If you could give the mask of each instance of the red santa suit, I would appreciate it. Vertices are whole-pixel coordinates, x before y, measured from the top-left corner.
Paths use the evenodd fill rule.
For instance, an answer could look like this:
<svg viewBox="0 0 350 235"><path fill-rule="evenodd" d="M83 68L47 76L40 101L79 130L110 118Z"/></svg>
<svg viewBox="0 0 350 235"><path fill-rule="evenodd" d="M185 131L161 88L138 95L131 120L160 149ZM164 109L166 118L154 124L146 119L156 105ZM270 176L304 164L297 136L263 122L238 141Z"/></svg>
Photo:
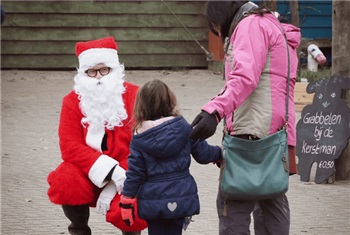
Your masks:
<svg viewBox="0 0 350 235"><path fill-rule="evenodd" d="M58 131L59 137L59 144L63 162L53 171L48 176L48 182L50 186L48 191L48 195L51 202L61 205L87 205L94 207L103 187L107 184L106 177L115 167L120 167L126 170L133 125L132 114L138 86L127 82L122 81L121 83L125 90L122 96L122 100L126 113L125 118L121 120L120 124L111 128L104 127L97 130L92 131L88 123L83 123L84 115L82 109L81 100L77 91L73 90L63 98ZM117 46L113 38L109 37L102 40L89 41L93 43L85 43L77 44L77 55L79 58L79 70L85 70L95 65L102 63L113 69L116 66L120 66L116 50ZM120 199L120 195L116 194L111 204L111 207L106 216L107 220L119 228L124 231L139 231L147 227L146 222L137 218L135 224L131 227L126 225L122 219L119 206Z"/></svg>

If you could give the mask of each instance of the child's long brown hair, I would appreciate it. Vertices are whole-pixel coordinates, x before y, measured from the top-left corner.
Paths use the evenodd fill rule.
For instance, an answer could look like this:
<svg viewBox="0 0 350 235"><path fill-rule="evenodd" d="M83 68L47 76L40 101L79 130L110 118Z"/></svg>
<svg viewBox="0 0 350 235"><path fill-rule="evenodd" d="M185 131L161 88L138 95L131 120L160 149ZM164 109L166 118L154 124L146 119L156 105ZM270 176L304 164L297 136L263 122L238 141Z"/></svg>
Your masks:
<svg viewBox="0 0 350 235"><path fill-rule="evenodd" d="M144 84L140 89L137 94L134 110L134 114L133 112L135 122L134 131L140 128L143 121L150 120L155 120L163 117L174 116L179 116L179 111L177 107L177 102L175 94L171 91L167 85L163 82L161 80L155 79Z"/></svg>

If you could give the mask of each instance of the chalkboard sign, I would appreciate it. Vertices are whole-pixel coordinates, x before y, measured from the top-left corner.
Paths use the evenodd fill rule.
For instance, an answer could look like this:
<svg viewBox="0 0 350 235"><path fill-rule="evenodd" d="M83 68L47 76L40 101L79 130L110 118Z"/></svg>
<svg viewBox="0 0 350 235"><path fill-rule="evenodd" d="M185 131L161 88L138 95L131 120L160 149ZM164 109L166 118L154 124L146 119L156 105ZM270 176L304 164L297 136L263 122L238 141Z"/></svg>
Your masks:
<svg viewBox="0 0 350 235"><path fill-rule="evenodd" d="M330 78L325 78L309 83L305 91L310 94L314 93L313 103L304 107L301 114L301 118L298 122L296 127L297 131L297 139L296 154L299 160L298 165L298 173L303 181L308 182L310 179L310 173L313 163L317 162L317 168L315 178L315 183L324 183L328 178L334 174L335 170L334 160L338 158L346 146L350 135L350 109L345 99L341 99L341 91L350 89L350 78L334 75Z"/></svg>

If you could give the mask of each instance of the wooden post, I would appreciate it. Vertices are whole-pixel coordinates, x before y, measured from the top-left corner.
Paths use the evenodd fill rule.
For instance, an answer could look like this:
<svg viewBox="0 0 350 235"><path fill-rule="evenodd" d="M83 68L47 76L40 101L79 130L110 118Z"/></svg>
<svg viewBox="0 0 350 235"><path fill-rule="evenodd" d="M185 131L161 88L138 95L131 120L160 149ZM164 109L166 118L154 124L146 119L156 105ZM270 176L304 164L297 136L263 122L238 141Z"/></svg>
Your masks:
<svg viewBox="0 0 350 235"><path fill-rule="evenodd" d="M350 55L349 51L350 45L350 25L346 23L350 13L350 2L346 1L333 1L332 26L333 33L332 46L332 74L336 74L343 75L350 78ZM350 145L348 140L348 145L341 156L335 160L335 166L336 170L335 177L336 180L350 180ZM346 99L350 106L350 90L344 91L342 95L344 99Z"/></svg>
<svg viewBox="0 0 350 235"><path fill-rule="evenodd" d="M296 1L290 1L291 17L291 24L297 27L299 27L300 23L299 18L299 4L298 0L294 0ZM300 79L301 73L301 65L300 61L301 55L301 47L298 47L297 51L298 59L299 59L298 66L298 76Z"/></svg>
<svg viewBox="0 0 350 235"><path fill-rule="evenodd" d="M299 27L299 9L298 0L294 0L296 1L290 1L291 15L291 24L297 27Z"/></svg>
<svg viewBox="0 0 350 235"><path fill-rule="evenodd" d="M276 0L265 0L264 3L265 6L272 11L276 11L277 9L277 5L278 1Z"/></svg>
<svg viewBox="0 0 350 235"><path fill-rule="evenodd" d="M216 72L222 72L223 68L224 52L222 39L214 34L210 31L209 30L208 49L209 51L212 55L212 61L209 61L208 64L208 68L213 71Z"/></svg>

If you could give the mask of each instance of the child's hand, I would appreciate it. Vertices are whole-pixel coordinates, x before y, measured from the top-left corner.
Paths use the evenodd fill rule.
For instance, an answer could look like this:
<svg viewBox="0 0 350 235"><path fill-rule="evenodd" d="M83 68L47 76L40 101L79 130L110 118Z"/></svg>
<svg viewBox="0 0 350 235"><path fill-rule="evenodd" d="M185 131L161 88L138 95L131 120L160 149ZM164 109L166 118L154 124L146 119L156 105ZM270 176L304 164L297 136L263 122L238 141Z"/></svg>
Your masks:
<svg viewBox="0 0 350 235"><path fill-rule="evenodd" d="M119 206L121 207L121 214L124 221L128 226L132 226L134 222L135 218L135 210L137 205L136 204L136 198L130 198L123 195L121 195Z"/></svg>
<svg viewBox="0 0 350 235"><path fill-rule="evenodd" d="M215 164L216 164L218 168L221 168L222 164L223 154L222 146L219 146L221 150L220 153L221 153L220 156L219 160L218 160L212 163Z"/></svg>
<svg viewBox="0 0 350 235"><path fill-rule="evenodd" d="M221 151L220 152L220 156L219 160L218 160L212 163L214 164L218 167L221 168L223 155L222 148L222 146L219 146L219 147Z"/></svg>
<svg viewBox="0 0 350 235"><path fill-rule="evenodd" d="M220 168L221 168L222 162L221 158L219 161L213 162L214 165L215 163L217 167Z"/></svg>

